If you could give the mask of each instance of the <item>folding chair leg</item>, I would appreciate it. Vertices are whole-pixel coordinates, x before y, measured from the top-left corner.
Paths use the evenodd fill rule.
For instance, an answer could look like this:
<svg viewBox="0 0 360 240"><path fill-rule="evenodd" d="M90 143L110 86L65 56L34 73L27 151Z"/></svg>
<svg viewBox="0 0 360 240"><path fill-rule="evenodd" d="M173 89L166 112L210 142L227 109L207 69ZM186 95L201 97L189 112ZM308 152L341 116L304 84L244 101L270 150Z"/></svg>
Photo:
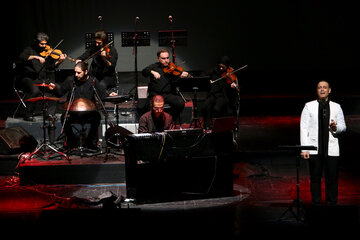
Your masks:
<svg viewBox="0 0 360 240"><path fill-rule="evenodd" d="M21 97L18 90L16 89L14 89L15 92L20 101L18 105L13 114L13 118L15 118L15 116L18 111L20 106L23 105L25 109L26 107L27 109L27 107L23 100L24 100L25 96L24 94L22 97Z"/></svg>

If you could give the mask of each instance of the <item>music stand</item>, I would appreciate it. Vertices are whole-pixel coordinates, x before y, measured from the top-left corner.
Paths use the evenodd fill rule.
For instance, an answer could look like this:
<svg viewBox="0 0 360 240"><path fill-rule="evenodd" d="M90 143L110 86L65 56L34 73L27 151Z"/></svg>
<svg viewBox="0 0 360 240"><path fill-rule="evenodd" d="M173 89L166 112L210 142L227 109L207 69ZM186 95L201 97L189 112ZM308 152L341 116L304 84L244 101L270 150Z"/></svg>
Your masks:
<svg viewBox="0 0 360 240"><path fill-rule="evenodd" d="M85 33L85 49L87 49L91 47L92 44L93 46L95 39L95 33L93 32L87 32L89 33ZM106 32L108 42L109 42L113 41L112 42L110 45L110 46L114 46L114 33L112 32Z"/></svg>
<svg viewBox="0 0 360 240"><path fill-rule="evenodd" d="M294 199L292 203L282 214L279 218L278 220L280 220L284 217L287 212L290 212L295 218L297 222L304 222L304 218L305 212L302 200L300 198L299 176L300 158L300 154L302 150L317 150L317 147L313 146L309 146L293 145L294 146L288 145L281 145L280 144L279 149L284 150L295 153L296 155L296 185L297 195L296 199ZM296 207L296 214L293 210L293 207Z"/></svg>
<svg viewBox="0 0 360 240"><path fill-rule="evenodd" d="M150 32L148 31L137 31L135 32L121 32L122 46L123 47L134 47L136 43L136 46L150 46Z"/></svg>
<svg viewBox="0 0 360 240"><path fill-rule="evenodd" d="M122 43L122 47L132 47L134 48L133 52L134 56L134 61L135 81L135 86L128 92L130 93L134 88L135 90L135 97L137 98L138 75L137 52L137 47L140 46L150 46L150 32L148 31L137 31L137 27L138 21L139 20L135 19L135 31L133 32L122 32L121 35Z"/></svg>
<svg viewBox="0 0 360 240"><path fill-rule="evenodd" d="M177 46L186 46L187 44L187 30L160 30L159 32L158 30L159 46L170 46L174 43L173 42L172 36L173 36Z"/></svg>
<svg viewBox="0 0 360 240"><path fill-rule="evenodd" d="M172 50L172 62L176 64L175 42L177 47L178 46L186 46L187 44L187 30L164 30L162 31L158 31L159 46L170 46ZM172 19L170 22L172 27L173 21L172 23Z"/></svg>
<svg viewBox="0 0 360 240"><path fill-rule="evenodd" d="M188 83L190 82L187 82L183 85L188 85L186 86L192 85L192 89L194 93L192 101L193 103L193 116L192 121L190 125L190 129L193 126L194 128L203 127L200 125L202 125L198 115L198 103L197 94L200 88L204 85L206 85L203 83L209 83L210 79L210 76L204 76L202 77L197 77L185 78L182 80L187 80L191 82L191 84Z"/></svg>

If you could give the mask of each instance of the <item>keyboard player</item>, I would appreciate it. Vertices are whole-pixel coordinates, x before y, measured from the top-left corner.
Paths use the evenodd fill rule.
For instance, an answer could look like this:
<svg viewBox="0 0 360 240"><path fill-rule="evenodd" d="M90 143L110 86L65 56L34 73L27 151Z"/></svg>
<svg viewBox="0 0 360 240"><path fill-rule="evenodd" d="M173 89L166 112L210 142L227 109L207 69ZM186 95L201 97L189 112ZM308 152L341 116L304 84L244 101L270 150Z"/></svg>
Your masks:
<svg viewBox="0 0 360 240"><path fill-rule="evenodd" d="M164 107L164 98L160 95L155 95L151 100L151 110L145 113L140 117L139 121L139 125L138 132L141 133L147 133L162 132L165 130L169 130L174 129L175 125L174 123L171 115L163 111Z"/></svg>

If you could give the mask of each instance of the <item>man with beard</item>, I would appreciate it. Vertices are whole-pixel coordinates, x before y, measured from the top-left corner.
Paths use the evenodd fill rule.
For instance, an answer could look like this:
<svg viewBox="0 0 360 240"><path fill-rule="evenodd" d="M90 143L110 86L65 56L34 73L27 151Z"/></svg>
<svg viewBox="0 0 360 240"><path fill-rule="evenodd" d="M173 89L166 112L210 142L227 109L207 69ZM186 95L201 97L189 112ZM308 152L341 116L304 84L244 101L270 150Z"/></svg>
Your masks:
<svg viewBox="0 0 360 240"><path fill-rule="evenodd" d="M42 90L38 85L44 83L48 85L51 83L55 83L55 69L67 58L66 54L61 54L57 60L56 60L51 57L44 56L44 51L48 43L49 38L47 34L39 31L36 35L31 46L26 47L19 56L19 60L17 64L17 69L19 76L16 83L16 86L23 90L26 95L26 99L42 96ZM35 105L38 102L27 102L27 111L26 109L24 120L33 121L34 117ZM56 103L48 103L47 114L54 116L56 111ZM47 87L45 90L47 95L52 94Z"/></svg>
<svg viewBox="0 0 360 240"><path fill-rule="evenodd" d="M175 127L174 126L171 115L163 111L164 105L164 98L160 95L156 95L152 98L151 103L151 107L152 109L144 114L143 114L139 120L139 125L138 132L141 133L147 133L162 132L165 130L173 129Z"/></svg>
<svg viewBox="0 0 360 240"><path fill-rule="evenodd" d="M107 90L116 86L116 66L118 55L116 48L114 46L108 45L108 41L107 36L105 32L101 30L95 33L95 40L94 44L89 47L82 55L77 58L76 63L83 61L87 61L92 60L89 71L89 75L94 76L99 81L101 86L106 90Z"/></svg>
<svg viewBox="0 0 360 240"><path fill-rule="evenodd" d="M84 62L78 62L74 68L74 75L67 78L61 85L57 84L52 84L51 87L59 97L68 93L67 97L67 101L69 104L70 99L73 98L72 105L81 104L85 108L90 106L95 106L96 96L99 96L100 100L104 100L108 95L103 87L95 77L88 74L88 65ZM90 123L90 128L85 140L85 148L98 150L97 144L98 140L98 130L101 119L101 115L97 110L91 109L84 109L83 113L79 111L79 115L74 112L70 113L67 117L64 127L66 138L66 148L73 148L77 146L76 138L71 125L80 121ZM62 124L65 120L65 111L61 117ZM112 92L109 96L115 96L116 92Z"/></svg>

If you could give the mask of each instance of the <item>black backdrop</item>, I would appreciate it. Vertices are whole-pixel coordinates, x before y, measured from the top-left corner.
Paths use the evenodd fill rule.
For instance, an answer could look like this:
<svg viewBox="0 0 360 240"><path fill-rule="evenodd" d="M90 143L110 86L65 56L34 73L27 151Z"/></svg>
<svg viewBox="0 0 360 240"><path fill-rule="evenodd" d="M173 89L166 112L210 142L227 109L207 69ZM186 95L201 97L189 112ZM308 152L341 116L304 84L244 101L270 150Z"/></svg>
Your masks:
<svg viewBox="0 0 360 240"><path fill-rule="evenodd" d="M3 35L3 44L12 46L8 61L8 73L11 73L11 64L24 47L28 45L36 32L43 31L49 34L51 46L64 39L59 49L76 58L84 49L84 33L96 31L100 27L98 16L103 16L103 29L115 33L115 45L119 52L118 72L134 71L134 57L131 47L121 47L120 32L125 31L134 31L134 17L139 16L138 30L146 30L151 32L151 46L138 48L138 70L155 61L155 52L159 49L156 31L170 29L186 29L188 33L188 45L176 47L178 61L185 61L184 68L190 71L199 71L214 65L221 55L229 55L235 68L248 63L249 68L239 75L246 92L261 92L291 93L300 90L314 92L314 82L320 78L329 78L339 90L347 92L356 92L358 85L358 48L356 8L346 1L291 1L247 0L233 1L227 0L219 1L183 1L179 2L161 1L71 0L15 0L6 9L11 10L10 16L2 21L10 27L11 35ZM12 78L7 76L4 89L8 89ZM67 61L61 68L70 69L74 66ZM174 23L170 27L168 15L173 15Z"/></svg>

